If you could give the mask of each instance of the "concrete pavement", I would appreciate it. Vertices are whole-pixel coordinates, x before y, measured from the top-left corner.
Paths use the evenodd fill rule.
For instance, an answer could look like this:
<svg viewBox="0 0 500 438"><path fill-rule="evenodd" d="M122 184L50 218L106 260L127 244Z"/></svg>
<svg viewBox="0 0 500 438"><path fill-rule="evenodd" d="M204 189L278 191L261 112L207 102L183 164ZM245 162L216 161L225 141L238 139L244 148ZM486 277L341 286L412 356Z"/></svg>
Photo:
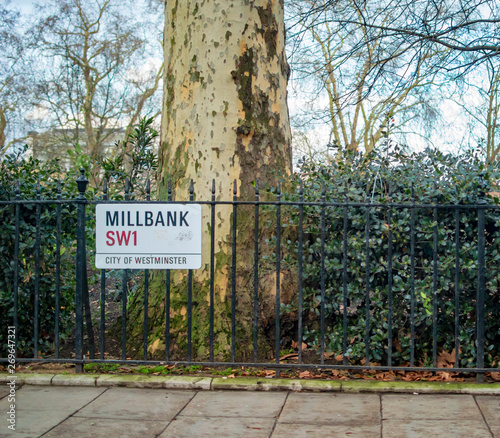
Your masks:
<svg viewBox="0 0 500 438"><path fill-rule="evenodd" d="M379 392L298 392L289 390L265 391L146 388L110 386L65 386L25 384L15 390L15 432L8 429L9 389L3 382L0 391L0 437L178 437L351 437L486 437L500 437L500 395L481 395L481 391L468 394L423 394L416 391L403 393Z"/></svg>

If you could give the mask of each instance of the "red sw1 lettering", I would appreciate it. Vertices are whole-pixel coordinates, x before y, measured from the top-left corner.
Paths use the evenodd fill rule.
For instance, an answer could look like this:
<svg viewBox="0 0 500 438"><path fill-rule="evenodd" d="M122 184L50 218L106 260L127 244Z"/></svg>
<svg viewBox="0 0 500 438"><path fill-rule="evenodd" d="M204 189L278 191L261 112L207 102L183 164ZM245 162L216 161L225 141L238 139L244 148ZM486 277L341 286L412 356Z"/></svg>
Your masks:
<svg viewBox="0 0 500 438"><path fill-rule="evenodd" d="M116 242L120 246L124 245L125 246L129 246L130 238L133 237L133 246L137 246L137 231L132 231L134 232L128 231L129 232L124 231L118 232L120 231L108 231L106 234L107 239L106 244L109 246L114 246Z"/></svg>

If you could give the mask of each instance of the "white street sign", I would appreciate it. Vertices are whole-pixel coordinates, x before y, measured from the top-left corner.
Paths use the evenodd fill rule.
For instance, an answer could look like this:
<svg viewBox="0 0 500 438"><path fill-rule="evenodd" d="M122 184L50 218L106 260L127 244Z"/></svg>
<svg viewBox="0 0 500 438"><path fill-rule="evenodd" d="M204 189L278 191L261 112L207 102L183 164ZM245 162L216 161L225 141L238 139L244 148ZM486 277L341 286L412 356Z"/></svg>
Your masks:
<svg viewBox="0 0 500 438"><path fill-rule="evenodd" d="M120 269L199 269L201 265L201 233L202 207L198 204L120 204L97 204L96 209L96 268L103 269L109 268Z"/></svg>

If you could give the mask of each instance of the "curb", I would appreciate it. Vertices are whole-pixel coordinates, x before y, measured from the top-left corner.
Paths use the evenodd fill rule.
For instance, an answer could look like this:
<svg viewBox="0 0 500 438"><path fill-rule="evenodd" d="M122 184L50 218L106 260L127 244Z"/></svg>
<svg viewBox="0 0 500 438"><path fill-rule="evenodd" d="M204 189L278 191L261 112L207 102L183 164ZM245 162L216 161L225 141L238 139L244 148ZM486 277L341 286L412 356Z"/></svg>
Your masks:
<svg viewBox="0 0 500 438"><path fill-rule="evenodd" d="M88 375L82 374L18 374L0 373L0 384L6 384L14 380L19 385L68 386L124 387L133 388L212 390L275 391L316 392L373 393L447 394L492 395L500 395L500 383L477 384L473 383L435 382L371 381L279 379L241 377L233 378L182 376L157 376L137 375L103 374Z"/></svg>
<svg viewBox="0 0 500 438"><path fill-rule="evenodd" d="M212 390L235 390L258 391L300 391L323 392L341 392L341 381L329 380L310 380L288 379L277 379L236 377L231 379L217 378L212 378Z"/></svg>

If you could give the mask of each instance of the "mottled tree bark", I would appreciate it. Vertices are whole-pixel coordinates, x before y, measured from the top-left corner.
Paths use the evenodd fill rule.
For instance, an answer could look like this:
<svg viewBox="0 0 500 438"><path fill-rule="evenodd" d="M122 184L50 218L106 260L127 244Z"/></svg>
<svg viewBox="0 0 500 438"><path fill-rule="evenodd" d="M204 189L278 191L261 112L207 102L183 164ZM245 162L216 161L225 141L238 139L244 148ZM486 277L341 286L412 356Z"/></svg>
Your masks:
<svg viewBox="0 0 500 438"><path fill-rule="evenodd" d="M283 5L281 1L261 0L257 1L239 0L229 2L215 1L169 1L166 6L165 37L165 74L160 177L164 186L169 177L180 191L186 193L191 177L195 180L197 193L209 195L212 177L217 179L220 193L230 197L232 180L237 179L241 195L248 194L248 183L258 177L265 181L274 179L273 170L291 171L290 135L286 97L286 86L288 70L284 49Z"/></svg>
<svg viewBox="0 0 500 438"><path fill-rule="evenodd" d="M190 179L194 181L196 200L210 200L213 179L216 183L216 195L218 200L231 200L233 195L233 180L237 182L239 200L254 200L254 181L258 178L261 184L276 186L279 177L290 174L292 167L286 88L289 69L285 55L283 0L243 0L225 1L167 0L164 42L165 68L159 174L160 197L166 199L168 180L172 180L175 200L188 200ZM232 209L231 205L216 207L215 276L216 356L220 358L229 352L230 328L227 322L230 316L231 272L231 239ZM237 306L240 359L248 357L250 348L253 283L252 271L253 249L253 208L238 210ZM208 350L208 334L210 251L210 210L207 205L203 211L203 267L194 273L194 352L201 358ZM170 311L172 335L180 347L186 331L177 327L185 323L186 312L185 301L186 274L178 272L174 276ZM158 299L152 301L159 305L150 315L154 325L162 325L165 317L164 282L158 277ZM268 276L260 282L262 300L273 300L273 279ZM149 343L154 343L157 336L163 338L161 331L152 329Z"/></svg>

